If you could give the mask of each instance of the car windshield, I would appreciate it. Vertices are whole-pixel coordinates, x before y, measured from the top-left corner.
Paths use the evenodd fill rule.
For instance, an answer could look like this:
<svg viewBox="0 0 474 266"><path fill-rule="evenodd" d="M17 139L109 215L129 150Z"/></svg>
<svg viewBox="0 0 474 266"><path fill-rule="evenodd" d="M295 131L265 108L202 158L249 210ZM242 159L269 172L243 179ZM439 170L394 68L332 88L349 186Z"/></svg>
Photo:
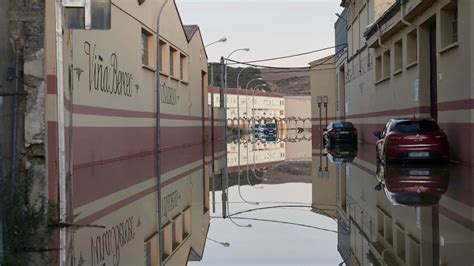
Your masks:
<svg viewBox="0 0 474 266"><path fill-rule="evenodd" d="M339 129L337 128L353 128L353 124L349 122L336 122L334 123L333 124L333 128Z"/></svg>
<svg viewBox="0 0 474 266"><path fill-rule="evenodd" d="M396 130L402 133L423 133L435 131L439 129L438 124L434 121L405 121L407 122L402 122L398 123L395 127L395 131Z"/></svg>

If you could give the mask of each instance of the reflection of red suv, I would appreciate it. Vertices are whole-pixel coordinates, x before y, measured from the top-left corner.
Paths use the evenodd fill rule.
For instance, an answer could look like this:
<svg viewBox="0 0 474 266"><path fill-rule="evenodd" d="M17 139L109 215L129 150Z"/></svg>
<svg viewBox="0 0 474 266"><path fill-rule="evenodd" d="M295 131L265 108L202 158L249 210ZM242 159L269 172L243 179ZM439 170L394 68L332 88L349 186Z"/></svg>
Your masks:
<svg viewBox="0 0 474 266"><path fill-rule="evenodd" d="M411 120L409 119L391 119L386 125L383 132L375 131L373 134L379 138L376 145L378 159L387 162L397 160L411 160L430 159L449 160L449 143L446 135L439 127L436 121L432 119Z"/></svg>
<svg viewBox="0 0 474 266"><path fill-rule="evenodd" d="M384 185L385 193L388 199L395 205L420 206L430 206L438 203L442 195L447 192L450 178L450 173L449 164L444 163L438 164L429 163L425 164L387 164L383 166L379 164L377 170L377 176L383 183L377 186L375 190L381 190Z"/></svg>

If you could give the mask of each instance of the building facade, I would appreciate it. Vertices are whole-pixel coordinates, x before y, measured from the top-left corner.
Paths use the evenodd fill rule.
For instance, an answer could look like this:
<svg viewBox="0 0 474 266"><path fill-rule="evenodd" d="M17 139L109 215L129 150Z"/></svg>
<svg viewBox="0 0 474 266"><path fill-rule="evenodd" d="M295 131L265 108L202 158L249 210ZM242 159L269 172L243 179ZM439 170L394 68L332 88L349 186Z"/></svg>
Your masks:
<svg viewBox="0 0 474 266"><path fill-rule="evenodd" d="M459 0L433 1L414 0L406 1L342 1L341 5L347 9L348 17L348 48L347 63L339 71L345 80L342 90L345 96L345 117L356 124L361 140L374 143L377 139L371 134L375 130L381 130L390 117L431 117L436 119L447 134L451 145L451 156L453 160L473 164L472 110L473 94L473 57L472 53L473 25L471 19L474 6L472 2Z"/></svg>
<svg viewBox="0 0 474 266"><path fill-rule="evenodd" d="M336 80L334 68L335 56L331 55L314 61L309 63L310 67L311 97L312 106L311 110L312 120L313 149L319 149L322 143L322 130L327 127L329 122L335 119L336 115Z"/></svg>
<svg viewBox="0 0 474 266"><path fill-rule="evenodd" d="M17 95L18 104L16 110L18 123L6 133L17 136L14 144L6 142L18 156L17 165L15 182L24 180L20 176L33 176L36 183L32 189L45 196L46 208L57 206L57 212L51 213L53 232L43 237L49 241L37 249L51 248L48 265L100 265L104 264L143 265L183 265L189 257L197 260L202 254L209 223L209 186L213 174L225 166L225 122L222 108L208 108L207 59L200 30L196 25L183 26L175 1L138 1L118 0L111 3L111 28L104 30L73 30L67 22L71 15L56 1L31 1L6 4L10 15L7 29L15 48L11 55L19 55L15 78L23 78L16 88L1 94ZM4 110L12 107L13 101L0 105L2 121L4 116L14 120L11 113ZM162 6L163 10L158 29L156 20ZM23 22L19 17L30 17L31 13L35 19Z"/></svg>

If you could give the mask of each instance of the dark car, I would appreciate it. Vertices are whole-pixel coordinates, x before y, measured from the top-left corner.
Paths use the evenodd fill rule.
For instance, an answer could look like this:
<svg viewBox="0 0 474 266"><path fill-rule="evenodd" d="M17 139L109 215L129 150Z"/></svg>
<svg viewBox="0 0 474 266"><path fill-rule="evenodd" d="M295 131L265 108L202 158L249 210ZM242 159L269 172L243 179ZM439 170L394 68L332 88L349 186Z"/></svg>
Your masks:
<svg viewBox="0 0 474 266"><path fill-rule="evenodd" d="M338 143L344 143L355 144L357 143L358 135L357 130L351 122L343 122L340 121L336 122L331 122L328 127L324 129L323 138L323 144L328 145L332 145Z"/></svg>
<svg viewBox="0 0 474 266"><path fill-rule="evenodd" d="M449 164L444 163L438 164L391 164L381 165L378 167L377 176L381 184L376 187L376 190L381 190L384 186L384 191L390 202L394 205L417 206L430 206L438 204L443 194L447 192L450 178L450 173Z"/></svg>
<svg viewBox="0 0 474 266"><path fill-rule="evenodd" d="M337 144L326 148L327 154L328 159L332 162L331 163L337 164L342 163L348 163L353 162L353 161L356 157L358 152L357 145L349 144Z"/></svg>
<svg viewBox="0 0 474 266"><path fill-rule="evenodd" d="M277 127L275 123L266 123L265 126L264 133L267 135L276 135L277 131Z"/></svg>
<svg viewBox="0 0 474 266"><path fill-rule="evenodd" d="M383 132L375 131L374 135L379 138L376 145L377 158L383 162L406 160L416 160L437 159L445 161L449 160L449 143L446 134L440 128L435 120L431 119L391 119L386 125Z"/></svg>

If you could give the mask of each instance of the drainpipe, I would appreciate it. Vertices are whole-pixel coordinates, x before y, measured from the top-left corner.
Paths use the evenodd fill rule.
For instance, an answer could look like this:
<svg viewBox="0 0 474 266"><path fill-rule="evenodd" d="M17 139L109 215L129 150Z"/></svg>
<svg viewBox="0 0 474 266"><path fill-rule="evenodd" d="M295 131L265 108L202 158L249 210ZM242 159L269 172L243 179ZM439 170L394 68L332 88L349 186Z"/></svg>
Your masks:
<svg viewBox="0 0 474 266"><path fill-rule="evenodd" d="M64 79L63 66L63 11L62 0L55 0L55 17L56 23L55 27L56 31L56 75L57 81L56 85L57 93L56 101L57 107L57 123L58 145L58 167L59 189L59 221L62 225L66 224L66 166L65 135L64 96L65 94L63 84ZM64 226L60 226L59 245L59 265L64 266L67 264L66 229Z"/></svg>
<svg viewBox="0 0 474 266"><path fill-rule="evenodd" d="M401 0L400 10L401 12L401 22L407 26L411 27L415 25L405 20L405 11L404 7L408 1L409 0Z"/></svg>
<svg viewBox="0 0 474 266"><path fill-rule="evenodd" d="M162 257L163 259L163 240L161 220L162 213L161 206L161 160L160 151L161 147L160 138L160 115L161 111L160 86L160 56L161 54L159 42L160 40L160 19L165 7L169 0L166 0L160 8L157 18L156 25L156 55L155 57L156 74L155 84L156 92L156 152L157 156L156 161L156 165L157 193L157 226L159 246L158 259L159 265L163 264Z"/></svg>
<svg viewBox="0 0 474 266"><path fill-rule="evenodd" d="M13 96L12 111L12 118L11 125L12 129L11 144L12 145L11 150L11 164L10 168L11 174L11 191L15 191L17 175L17 124L18 94L20 90L20 59L22 47L21 40L17 39L14 44L15 54L15 84Z"/></svg>
<svg viewBox="0 0 474 266"><path fill-rule="evenodd" d="M379 34L378 38L378 42L380 47L386 49L386 50L390 50L390 48L387 48L389 47L383 45L382 42L381 37L382 39L382 32L379 24L377 22L376 26L377 24L377 29Z"/></svg>

